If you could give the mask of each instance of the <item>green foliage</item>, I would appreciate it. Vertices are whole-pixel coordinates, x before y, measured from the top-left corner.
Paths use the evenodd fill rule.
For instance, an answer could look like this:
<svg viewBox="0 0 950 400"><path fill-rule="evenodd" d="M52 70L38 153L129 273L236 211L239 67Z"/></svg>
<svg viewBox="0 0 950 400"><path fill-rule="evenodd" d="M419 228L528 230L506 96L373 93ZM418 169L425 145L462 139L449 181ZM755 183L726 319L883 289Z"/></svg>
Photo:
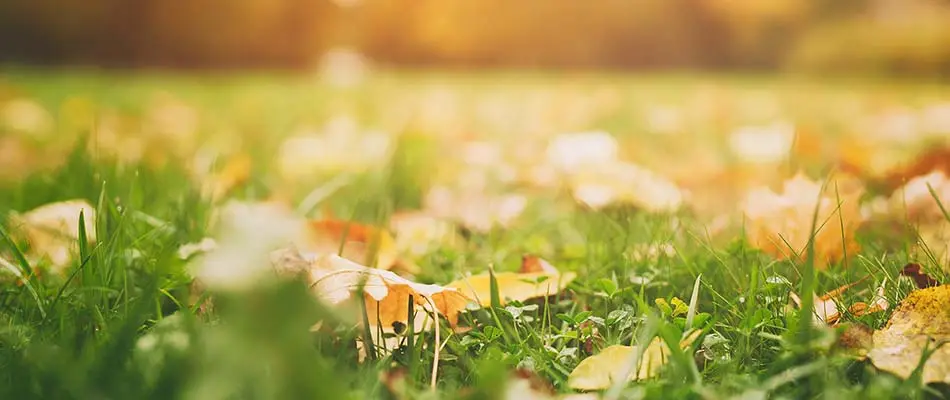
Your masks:
<svg viewBox="0 0 950 400"><path fill-rule="evenodd" d="M546 217L488 234L470 233L468 245L460 249L438 249L420 258L420 280L438 282L493 265L500 271L514 270L526 247L548 251L553 265L579 274L567 291L547 298L502 304L494 287L491 307L461 316L471 331L454 333L444 324L436 395L428 392L436 340L430 332L418 333L409 325L398 348L359 363L356 342L371 335L314 300L305 286L296 282L257 288L241 295L215 293L213 310L198 313L187 262L176 257L178 246L205 237L211 209L186 171L176 163L119 165L111 159L90 157L81 141L61 167L37 172L0 188L0 211L22 211L54 201L80 197L96 205L98 243L89 246L80 231L79 255L64 277L36 275L47 266L28 263L20 243L0 229L0 254L10 261L0 268L20 276L21 286L7 280L0 285L0 398L135 398L384 398L395 395L379 377L406 368L405 396L483 399L501 398L515 369L531 370L564 394L568 374L580 361L610 344L634 345L638 338L657 336L674 348L688 328L702 329L706 335L687 349L672 351L670 365L658 378L619 387L619 397L674 398L805 398L816 397L868 399L921 397L933 389L902 381L830 350L835 333L825 328L803 329L810 316L788 306L790 292L800 292L804 274L814 274L803 294L820 293L867 274L875 286L885 279L895 282L897 268L911 256L904 251L884 253L877 237L870 237L850 269L816 272L804 265L772 261L739 238L726 245L714 245L691 233L698 223L689 215L651 215L626 207L593 212L542 199L529 211ZM368 171L343 190L327 197L328 206L363 220L385 219L385 204L417 205L428 163L413 161L418 158L438 159L437 148L424 139L412 137L400 143L398 158L384 172ZM248 86L252 97L276 98L263 122L239 114L229 121L237 131L262 126L266 135L284 134L282 119L304 118L289 112L295 102L317 101L292 85ZM105 104L136 103L150 87L147 81L96 94ZM632 245L674 241L677 256L635 260L626 254ZM30 86L41 92L61 83L33 77ZM909 288L895 284L887 286L889 300L900 298ZM206 89L209 103L218 104L231 93ZM868 316L864 321L881 325L885 316ZM264 195L247 190L240 197L260 198ZM190 87L170 79L168 87Z"/></svg>

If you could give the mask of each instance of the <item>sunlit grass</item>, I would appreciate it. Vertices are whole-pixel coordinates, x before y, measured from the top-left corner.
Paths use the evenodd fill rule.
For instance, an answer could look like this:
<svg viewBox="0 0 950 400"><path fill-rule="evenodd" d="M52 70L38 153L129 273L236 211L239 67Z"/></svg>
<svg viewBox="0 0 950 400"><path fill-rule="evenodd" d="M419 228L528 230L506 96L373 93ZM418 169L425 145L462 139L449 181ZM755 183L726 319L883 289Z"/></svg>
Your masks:
<svg viewBox="0 0 950 400"><path fill-rule="evenodd" d="M468 135L517 144L521 129L552 133L597 128L636 143L623 149L630 158L658 168L691 160L669 160L677 146L688 143L702 152L725 152L721 138L737 125L762 123L778 118L816 129L828 128L828 138L855 135L845 116L835 114L841 99L887 97L910 104L940 97L940 86L863 84L826 88L818 84L761 77L576 75L501 73L484 76L449 73L382 74L356 89L327 88L306 77L235 76L231 77L41 73L14 71L3 76L0 98L26 96L45 106L57 122L70 115L61 108L71 99L85 99L97 110L122 116L116 129L147 129L156 93L167 93L193 107L201 119L191 145L159 149L129 163L97 150L98 125L74 126L34 140L40 157L45 144L59 143L59 160L1 185L1 217L55 201L80 198L96 206L98 242L82 247L64 277L29 274L45 268L21 257L24 244L5 237L0 254L29 275L26 284L7 279L0 292L0 398L414 398L428 396L434 354L431 331L408 336L401 347L359 364L355 341L364 334L353 316L319 305L299 282L264 286L239 294L220 293L211 312L200 311L187 261L176 256L179 247L215 233L209 226L216 204L203 196L193 168L193 153L217 147L220 164L233 154L249 154L255 166L247 182L235 188L228 197L258 201L278 195L296 205L338 174L328 173L286 182L274 168L281 140L305 126L319 126L337 114L351 115L363 127L398 134L393 157L372 168L351 173L310 212L385 226L394 211L421 208L425 189L459 161L442 152L443 135ZM532 200L514 225L485 232L466 230L463 246L438 248L413 261L421 267L417 281L443 284L469 273L516 270L523 254L540 254L562 270L579 273L567 291L545 299L507 305L519 311L479 310L464 317L474 330L444 335L436 389L443 398L500 398L514 369L532 370L559 393L570 393L566 378L580 360L611 344L632 344L647 326L671 337L683 329L672 316L657 317L656 299L690 299L696 277L702 275L696 308L710 317L702 327L711 335L674 359L658 379L627 385L619 396L661 398L789 397L896 398L921 395L919 382L903 382L835 350L833 329L801 327L811 317L790 306L789 291L808 297L870 275L864 287L871 291L887 279L887 296L893 305L911 289L896 276L908 261L925 262L908 248L915 238L860 237L862 251L849 257L850 266L816 270L812 262L777 261L749 246L739 230L728 238L709 238L702 217L691 212L649 213L622 204L591 211L559 192L529 191ZM644 116L653 104L681 109L692 101L752 105L747 117L741 109L707 127L700 116L688 123L686 141L649 133ZM444 121L405 104L432 91L443 91L451 106ZM776 102L779 117L753 110L758 98ZM669 244L675 252L638 256L631 250ZM879 328L887 313L852 318ZM791 160L818 172L829 167L814 160ZM478 109L477 104L495 102L501 109ZM504 110L535 100L535 108ZM686 356L699 360L699 379ZM696 87L706 88L709 97L695 97ZM326 321L320 331L309 330L316 320Z"/></svg>

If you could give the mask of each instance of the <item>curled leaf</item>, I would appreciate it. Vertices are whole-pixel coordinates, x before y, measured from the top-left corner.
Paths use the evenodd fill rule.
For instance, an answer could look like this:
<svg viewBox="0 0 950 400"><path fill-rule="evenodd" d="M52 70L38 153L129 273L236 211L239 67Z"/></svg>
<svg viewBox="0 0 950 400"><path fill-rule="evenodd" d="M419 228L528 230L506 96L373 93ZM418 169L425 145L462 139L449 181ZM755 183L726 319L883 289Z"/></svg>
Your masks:
<svg viewBox="0 0 950 400"><path fill-rule="evenodd" d="M459 315L472 300L455 288L429 284L420 284L401 277L389 271L365 267L349 260L330 254L316 259L310 271L311 286L317 296L331 304L339 304L351 298L355 292L362 290L366 301L366 310L371 324L377 323L383 326L392 326L397 322L407 324L409 297L412 296L415 305L445 316L454 327Z"/></svg>
<svg viewBox="0 0 950 400"><path fill-rule="evenodd" d="M939 282L924 272L921 266L915 263L910 263L901 269L900 275L911 278L915 283L917 287L921 289L931 287L938 286Z"/></svg>

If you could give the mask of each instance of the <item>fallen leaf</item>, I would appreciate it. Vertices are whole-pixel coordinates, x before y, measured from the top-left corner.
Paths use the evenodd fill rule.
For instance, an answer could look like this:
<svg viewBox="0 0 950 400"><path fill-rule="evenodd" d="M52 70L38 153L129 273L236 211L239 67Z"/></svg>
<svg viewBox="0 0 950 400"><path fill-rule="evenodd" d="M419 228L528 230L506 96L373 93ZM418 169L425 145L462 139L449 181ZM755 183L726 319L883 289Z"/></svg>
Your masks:
<svg viewBox="0 0 950 400"><path fill-rule="evenodd" d="M910 263L901 269L900 275L911 278L919 289L938 286L939 282L924 272L921 266L915 263Z"/></svg>
<svg viewBox="0 0 950 400"><path fill-rule="evenodd" d="M945 175L950 174L950 148L946 147L932 148L922 153L915 156L911 162L894 170L889 172L881 179L886 187L891 190L894 190L916 178L937 172Z"/></svg>
<svg viewBox="0 0 950 400"><path fill-rule="evenodd" d="M917 176L911 179L893 193L890 198L890 207L892 213L910 220L915 223L926 224L936 221L945 222L945 217L937 200L946 206L950 200L950 180L944 171L934 171L928 174ZM933 198L935 193L938 199Z"/></svg>
<svg viewBox="0 0 950 400"><path fill-rule="evenodd" d="M390 226L394 233L396 249L402 254L406 254L419 257L441 246L452 246L462 243L463 239L456 231L455 226L449 222L423 212L401 212L393 215L390 219Z"/></svg>
<svg viewBox="0 0 950 400"><path fill-rule="evenodd" d="M861 221L860 209L858 200L863 190L856 181L846 178L838 180L838 188L833 181L822 193L822 184L811 180L801 173L784 183L782 192L778 193L764 187L750 191L741 206L747 222L747 234L752 245L777 258L800 260L804 258L809 241L812 237L813 219L817 208L818 212L814 236L816 263L819 267L825 267L830 263L843 258L847 254L854 254L859 246L855 239L855 232Z"/></svg>
<svg viewBox="0 0 950 400"><path fill-rule="evenodd" d="M619 146L615 138L607 132L599 131L559 134L552 138L546 150L547 163L554 166L558 171L570 172L599 165L608 164L616 160L619 150Z"/></svg>
<svg viewBox="0 0 950 400"><path fill-rule="evenodd" d="M453 327L457 323L458 315L472 301L464 294L455 288L429 284L420 284L401 277L392 272L366 267L333 254L321 256L314 261L310 273L311 286L318 297L332 305L339 304L349 299L362 288L366 302L366 309L370 323L377 323L382 326L393 326L394 322L407 323L409 298L411 295L414 304L427 310L444 315Z"/></svg>
<svg viewBox="0 0 950 400"><path fill-rule="evenodd" d="M514 371L507 383L504 399L513 400L528 400L555 399L555 391L551 384L539 376L533 371L521 368Z"/></svg>
<svg viewBox="0 0 950 400"><path fill-rule="evenodd" d="M439 218L457 222L465 227L478 232L487 232L497 226L504 228L510 226L523 212L527 205L527 197L518 194L494 195L468 190L455 191L447 187L439 186L430 189L424 199L425 212Z"/></svg>
<svg viewBox="0 0 950 400"><path fill-rule="evenodd" d="M640 348L636 346L613 345L604 349L596 355L587 358L580 362L570 374L568 378L568 387L577 390L600 390L609 388L616 381L626 379L620 375L629 361ZM666 364L670 354L669 349L661 338L655 337L649 344L638 361L637 367L626 380L630 381L645 380L656 376ZM680 342L680 347L686 349L698 338L701 332L696 329Z"/></svg>
<svg viewBox="0 0 950 400"><path fill-rule="evenodd" d="M187 260L196 255L213 251L217 248L217 242L211 238L207 237L198 242L185 244L180 247L177 253L180 260Z"/></svg>
<svg viewBox="0 0 950 400"><path fill-rule="evenodd" d="M227 160L223 167L218 172L214 173L202 180L201 185L202 196L214 202L218 201L234 188L246 182L250 176L252 165L251 158L245 154L239 154Z"/></svg>
<svg viewBox="0 0 950 400"><path fill-rule="evenodd" d="M305 228L305 221L292 213L284 204L261 202L249 203L232 201L216 211L218 215L214 219L216 248L206 254L191 266L195 277L201 281L202 286L215 290L241 290L260 283L262 278L273 277L273 272L268 263L271 252L284 247L299 238Z"/></svg>
<svg viewBox="0 0 950 400"><path fill-rule="evenodd" d="M555 267L545 260L537 256L531 255L524 255L522 258L522 262L520 270L521 273L541 273L558 274L559 272Z"/></svg>
<svg viewBox="0 0 950 400"><path fill-rule="evenodd" d="M95 208L86 201L77 199L47 204L22 214L11 215L11 229L29 242L29 249L26 256L37 259L44 259L49 261L54 272L59 273L68 265L73 255L78 249L79 215L83 212L85 224L84 228L87 239L91 242L96 242L96 232L95 225L96 217Z"/></svg>
<svg viewBox="0 0 950 400"><path fill-rule="evenodd" d="M873 329L863 324L856 323L844 325L837 340L836 346L850 352L859 359L865 359L868 352L873 346Z"/></svg>
<svg viewBox="0 0 950 400"><path fill-rule="evenodd" d="M820 296L814 295L814 319L815 323L833 326L837 325L842 315L839 309L842 294L851 288L864 281L868 277L864 277L854 282L843 285ZM856 302L848 307L848 312L853 315L857 316L861 316L876 312L885 311L889 306L889 304L884 296L885 281L877 290L870 304L863 302ZM802 302L800 298L796 293L792 292L790 297L797 307L801 307Z"/></svg>
<svg viewBox="0 0 950 400"><path fill-rule="evenodd" d="M323 255L328 254L338 254L344 258L375 266L382 269L391 269L397 264L398 255L392 235L384 229L361 223L328 218L308 221L306 229L302 237L294 242L300 252Z"/></svg>
<svg viewBox="0 0 950 400"><path fill-rule="evenodd" d="M873 347L868 353L868 357L877 368L894 374L902 378L908 378L918 366L925 348L933 349L939 344L950 339L950 315L947 311L950 307L950 284L913 291L900 303L883 329L875 331L873 335ZM950 347L942 346L933 353L923 366L922 379L923 383L941 382L950 384Z"/></svg>
<svg viewBox="0 0 950 400"><path fill-rule="evenodd" d="M304 128L283 141L280 147L277 157L278 170L282 178L289 182L309 179L322 173L341 172L359 172L384 164L389 160L392 147L392 136L382 132L364 130L353 118L346 116L339 116L329 121L320 131Z"/></svg>
<svg viewBox="0 0 950 400"><path fill-rule="evenodd" d="M685 194L675 183L654 172L632 163L619 161L584 170L574 171L567 178L574 198L581 203L594 209L598 209L611 204L629 204L643 209L649 212L672 212L680 208L684 201Z"/></svg>
<svg viewBox="0 0 950 400"><path fill-rule="evenodd" d="M788 122L777 122L766 126L747 126L741 127L730 134L729 144L734 154L739 157L742 161L750 163L763 163L761 164L780 162L789 156L795 137L795 127Z"/></svg>
<svg viewBox="0 0 950 400"><path fill-rule="evenodd" d="M10 131L17 133L24 133L33 136L42 136L47 137L51 133L51 129L55 126L55 121L48 111L39 104L32 100L24 98L11 100L0 106L0 125Z"/></svg>
<svg viewBox="0 0 950 400"><path fill-rule="evenodd" d="M556 271L553 266L541 259L536 259L532 256L526 256L523 260L523 269L532 270L540 269L544 270L542 263L547 265L555 272L498 272L494 274L497 281L499 294L502 304L508 301L524 301L529 299L554 295L565 289L569 283L575 279L576 274L572 272L562 273ZM490 273L483 273L450 283L447 287L456 289L479 302L484 307L491 306Z"/></svg>

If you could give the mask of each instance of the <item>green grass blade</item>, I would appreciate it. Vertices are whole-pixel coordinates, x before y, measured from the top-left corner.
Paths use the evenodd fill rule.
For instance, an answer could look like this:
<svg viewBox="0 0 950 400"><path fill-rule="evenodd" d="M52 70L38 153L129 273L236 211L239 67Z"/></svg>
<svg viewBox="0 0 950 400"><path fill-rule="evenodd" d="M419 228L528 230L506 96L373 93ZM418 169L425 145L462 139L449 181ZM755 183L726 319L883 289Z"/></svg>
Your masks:
<svg viewBox="0 0 950 400"><path fill-rule="evenodd" d="M29 262L23 253L19 248L16 243L3 227L4 226L0 225L0 235L10 248L19 265L30 279L34 276L34 272Z"/></svg>
<svg viewBox="0 0 950 400"><path fill-rule="evenodd" d="M685 323L684 336L689 332L692 327L693 321L697 312L698 306L698 300L702 274L697 276L694 284L690 300L689 306Z"/></svg>
<svg viewBox="0 0 950 400"><path fill-rule="evenodd" d="M30 278L24 275L20 268L1 257L0 258L0 267L2 267L10 272L20 280L33 298L42 317L45 319L47 315L46 311L43 305L43 302L33 285Z"/></svg>
<svg viewBox="0 0 950 400"><path fill-rule="evenodd" d="M414 296L410 294L408 297L407 312L407 327L406 336L407 340L406 344L408 352L407 360L409 373L409 377L415 377L418 354L415 347L414 303Z"/></svg>
<svg viewBox="0 0 950 400"><path fill-rule="evenodd" d="M502 306L500 295L499 287L493 266L489 266L490 292L490 299L492 308L501 308Z"/></svg>
<svg viewBox="0 0 950 400"><path fill-rule="evenodd" d="M938 195L929 182L927 185L929 192L935 201L944 217L950 223L950 215L940 199Z"/></svg>

